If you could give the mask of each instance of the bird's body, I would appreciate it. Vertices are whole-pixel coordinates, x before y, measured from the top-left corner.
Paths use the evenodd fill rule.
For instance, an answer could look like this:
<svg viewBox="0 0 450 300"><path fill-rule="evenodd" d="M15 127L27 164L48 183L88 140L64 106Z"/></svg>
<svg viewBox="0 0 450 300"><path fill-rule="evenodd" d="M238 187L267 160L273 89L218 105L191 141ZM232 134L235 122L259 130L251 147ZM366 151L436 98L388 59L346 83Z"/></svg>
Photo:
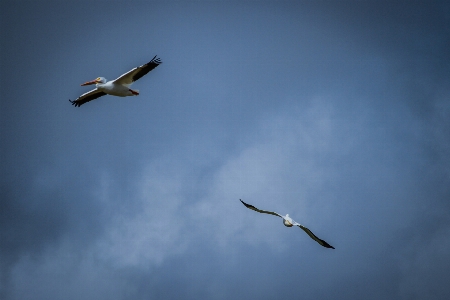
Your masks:
<svg viewBox="0 0 450 300"><path fill-rule="evenodd" d="M288 213L284 216L275 212L269 211L261 210L257 208L252 205L246 203L240 199L241 202L248 208L252 210L256 211L260 213L271 214L282 218L283 219L283 223L286 227L290 227L297 226L304 230L310 237L324 247L329 248L335 249L334 247L330 245L325 241L319 238L312 233L309 229L302 225L296 222L291 218L290 218Z"/></svg>
<svg viewBox="0 0 450 300"><path fill-rule="evenodd" d="M290 218L288 214L286 216L282 217L283 219L283 224L287 227L293 227L295 222L296 221L294 221Z"/></svg>
<svg viewBox="0 0 450 300"><path fill-rule="evenodd" d="M91 101L105 95L110 95L122 97L131 96L135 96L139 95L139 91L130 88L131 84L155 68L161 63L160 59L155 57L149 62L141 66L135 68L122 75L116 79L111 81L107 81L104 77L99 77L94 80L83 83L82 86L95 84L96 88L95 89L83 94L74 101L68 100L75 106L80 106L87 102Z"/></svg>
<svg viewBox="0 0 450 300"><path fill-rule="evenodd" d="M119 84L115 84L114 81L109 81L105 83L98 83L97 82L96 87L98 90L110 95L122 97L131 96L135 95L128 86Z"/></svg>

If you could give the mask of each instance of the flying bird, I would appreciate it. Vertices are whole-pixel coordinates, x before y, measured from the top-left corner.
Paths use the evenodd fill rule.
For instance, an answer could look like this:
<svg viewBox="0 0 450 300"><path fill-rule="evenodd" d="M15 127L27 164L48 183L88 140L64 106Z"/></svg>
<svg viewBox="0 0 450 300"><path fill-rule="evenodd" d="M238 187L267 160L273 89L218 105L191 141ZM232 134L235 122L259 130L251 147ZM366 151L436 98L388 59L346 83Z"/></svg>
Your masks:
<svg viewBox="0 0 450 300"><path fill-rule="evenodd" d="M314 235L309 229L302 225L296 222L291 218L290 219L289 214L286 214L286 216L281 215L275 212L261 210L257 208L252 205L246 203L240 199L241 202L248 208L257 212L262 213L274 215L282 218L283 220L283 224L287 227L297 226L304 230L310 237L324 247L329 248L335 249L335 248L323 240Z"/></svg>
<svg viewBox="0 0 450 300"><path fill-rule="evenodd" d="M99 77L94 80L83 83L81 86L96 84L96 88L88 92L83 94L75 100L69 100L76 108L88 102L108 94L111 95L123 97L130 96L135 96L139 95L139 91L130 88L131 84L136 81L161 64L161 60L155 56L151 61L141 66L134 68L116 79L108 82L104 77Z"/></svg>

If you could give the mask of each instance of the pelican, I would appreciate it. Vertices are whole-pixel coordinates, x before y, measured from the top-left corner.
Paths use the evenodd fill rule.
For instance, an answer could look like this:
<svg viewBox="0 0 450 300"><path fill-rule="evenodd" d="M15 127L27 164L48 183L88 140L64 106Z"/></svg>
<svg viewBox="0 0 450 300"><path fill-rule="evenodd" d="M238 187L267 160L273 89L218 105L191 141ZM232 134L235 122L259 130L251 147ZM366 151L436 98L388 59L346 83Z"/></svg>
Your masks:
<svg viewBox="0 0 450 300"><path fill-rule="evenodd" d="M76 107L84 104L107 94L122 97L139 95L139 91L130 88L131 84L136 81L161 64L161 60L155 56L151 61L141 66L134 68L116 79L108 82L104 77L99 77L94 80L83 83L81 86L96 84L96 88L88 92L83 94L75 100L68 100Z"/></svg>
<svg viewBox="0 0 450 300"><path fill-rule="evenodd" d="M289 214L286 214L286 216L281 215L275 212L261 210L257 208L252 205L246 203L240 199L241 202L248 208L257 212L262 213L274 215L282 218L283 220L283 224L287 227L297 226L304 230L310 237L324 247L329 248L335 249L335 248L322 239L320 239L312 233L309 229L302 225L296 222L291 218L290 219Z"/></svg>

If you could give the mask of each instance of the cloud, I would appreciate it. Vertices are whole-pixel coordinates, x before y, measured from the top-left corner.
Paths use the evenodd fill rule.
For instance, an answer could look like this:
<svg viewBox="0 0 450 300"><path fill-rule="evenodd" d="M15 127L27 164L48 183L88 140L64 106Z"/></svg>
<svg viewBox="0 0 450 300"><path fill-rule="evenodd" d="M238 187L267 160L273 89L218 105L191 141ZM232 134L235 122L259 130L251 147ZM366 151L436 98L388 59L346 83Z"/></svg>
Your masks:
<svg viewBox="0 0 450 300"><path fill-rule="evenodd" d="M98 255L109 264L119 267L134 267L139 266L146 268L160 264L168 257L182 253L187 245L182 234L185 226L184 217L180 209L183 198L182 190L185 178L180 174L176 173L175 166L168 160L160 161L156 160L145 167L145 169L135 185L136 190L128 194L126 198L107 201L122 201L133 208L112 212L105 234L98 243Z"/></svg>
<svg viewBox="0 0 450 300"><path fill-rule="evenodd" d="M173 160L168 157L154 158L147 163L134 183L128 189L129 193L119 196L115 192L115 185L110 176L104 174L98 195L107 211L105 219L109 219L105 234L99 241L97 250L101 258L118 267L135 266L148 267L161 265L167 259L184 253L198 241L209 244L216 251L226 251L236 246L236 241L253 244L268 243L275 248L279 248L275 240L267 240L267 232L272 232L274 237L282 225L279 219L266 222L264 218L246 210L238 200L241 198L267 209L279 209L281 213L298 213L298 218L309 220L304 211L310 198L331 175L318 157L330 151L329 139L333 132L332 108L324 109L321 101L317 99L307 111L283 112L269 120L262 120L256 133L248 133L249 142L242 142L238 152L221 160L219 167L211 168L204 166L208 171L207 180L208 186L197 176L206 177L202 173L192 168L191 161L196 161L195 154L186 154L190 159ZM188 138L185 143L189 144Z"/></svg>
<svg viewBox="0 0 450 300"><path fill-rule="evenodd" d="M344 3L323 3L236 5L205 3L130 5L109 6L104 15L97 14L102 5L92 4L90 11L70 3L48 9L47 5L21 7L8 4L10 30L3 32L7 42L2 63L6 72L2 118L3 162L0 204L0 299L86 298L90 299L191 298L225 299L290 297L319 298L448 298L448 260L450 133L448 76L448 4L354 2ZM75 84L90 74L112 77L142 63L151 51L163 58L162 68L137 84L147 92L131 100L108 97L76 111L66 100L80 91ZM260 215L243 207L238 198L261 208L287 213L336 247L336 252L322 248L298 228L286 229L277 217ZM117 19L120 25L101 28L102 36L91 32L92 24L105 24ZM123 34L126 41L118 46L110 34ZM25 86L13 72L20 69L29 84Z"/></svg>
<svg viewBox="0 0 450 300"><path fill-rule="evenodd" d="M448 213L445 220L442 220L441 226L432 230L427 226L426 233L419 229L419 231L426 236L422 236L415 234L409 234L413 236L406 248L402 249L401 254L398 259L398 266L401 273L401 278L398 286L400 295L404 298L422 298L433 297L437 299L445 299L450 295L450 291L444 287L450 278L449 270L450 264L447 258L450 248L450 233L448 219ZM417 227L421 227L421 222L427 223L427 220L421 220Z"/></svg>
<svg viewBox="0 0 450 300"><path fill-rule="evenodd" d="M325 168L317 159L320 154L329 151L328 139L332 133L332 122L328 110L319 109L321 100L316 102L304 112L296 111L278 113L269 120L261 120L259 128L241 139L250 142L242 142L239 153L225 161L213 176L213 180L207 196L193 206L191 214L196 215L199 220L207 219L212 225L215 238L219 244L228 244L235 238L237 233L248 227L247 231L253 231L252 242L257 239L262 240L261 232L267 232L272 226L260 229L255 226L264 223L262 216L249 215L250 211L246 211L238 199L242 198L246 201L264 209L277 210L281 213L302 211L312 190L317 189L328 176Z"/></svg>

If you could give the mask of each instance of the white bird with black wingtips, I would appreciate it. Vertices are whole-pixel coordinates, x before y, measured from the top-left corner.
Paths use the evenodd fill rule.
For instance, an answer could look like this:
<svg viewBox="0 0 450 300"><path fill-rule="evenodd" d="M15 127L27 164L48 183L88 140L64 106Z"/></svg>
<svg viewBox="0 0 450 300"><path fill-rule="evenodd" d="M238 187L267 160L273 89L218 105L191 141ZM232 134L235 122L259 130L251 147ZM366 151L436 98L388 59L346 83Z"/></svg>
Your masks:
<svg viewBox="0 0 450 300"><path fill-rule="evenodd" d="M302 225L294 221L293 219L289 217L289 213L284 216L279 214L278 213L269 211L261 210L257 208L252 205L246 203L240 199L241 202L248 208L257 212L262 213L274 215L282 218L283 220L283 224L287 227L297 226L304 230L310 237L324 247L329 248L335 249L335 248L323 240L314 235L309 229Z"/></svg>
<svg viewBox="0 0 450 300"><path fill-rule="evenodd" d="M136 81L161 64L161 60L155 56L151 61L141 66L134 68L116 79L108 82L104 77L99 77L94 80L83 83L82 86L96 84L96 88L95 89L83 94L75 100L69 100L75 107L80 106L88 102L108 94L111 95L123 97L130 96L135 96L139 95L139 91L130 88L131 84Z"/></svg>

